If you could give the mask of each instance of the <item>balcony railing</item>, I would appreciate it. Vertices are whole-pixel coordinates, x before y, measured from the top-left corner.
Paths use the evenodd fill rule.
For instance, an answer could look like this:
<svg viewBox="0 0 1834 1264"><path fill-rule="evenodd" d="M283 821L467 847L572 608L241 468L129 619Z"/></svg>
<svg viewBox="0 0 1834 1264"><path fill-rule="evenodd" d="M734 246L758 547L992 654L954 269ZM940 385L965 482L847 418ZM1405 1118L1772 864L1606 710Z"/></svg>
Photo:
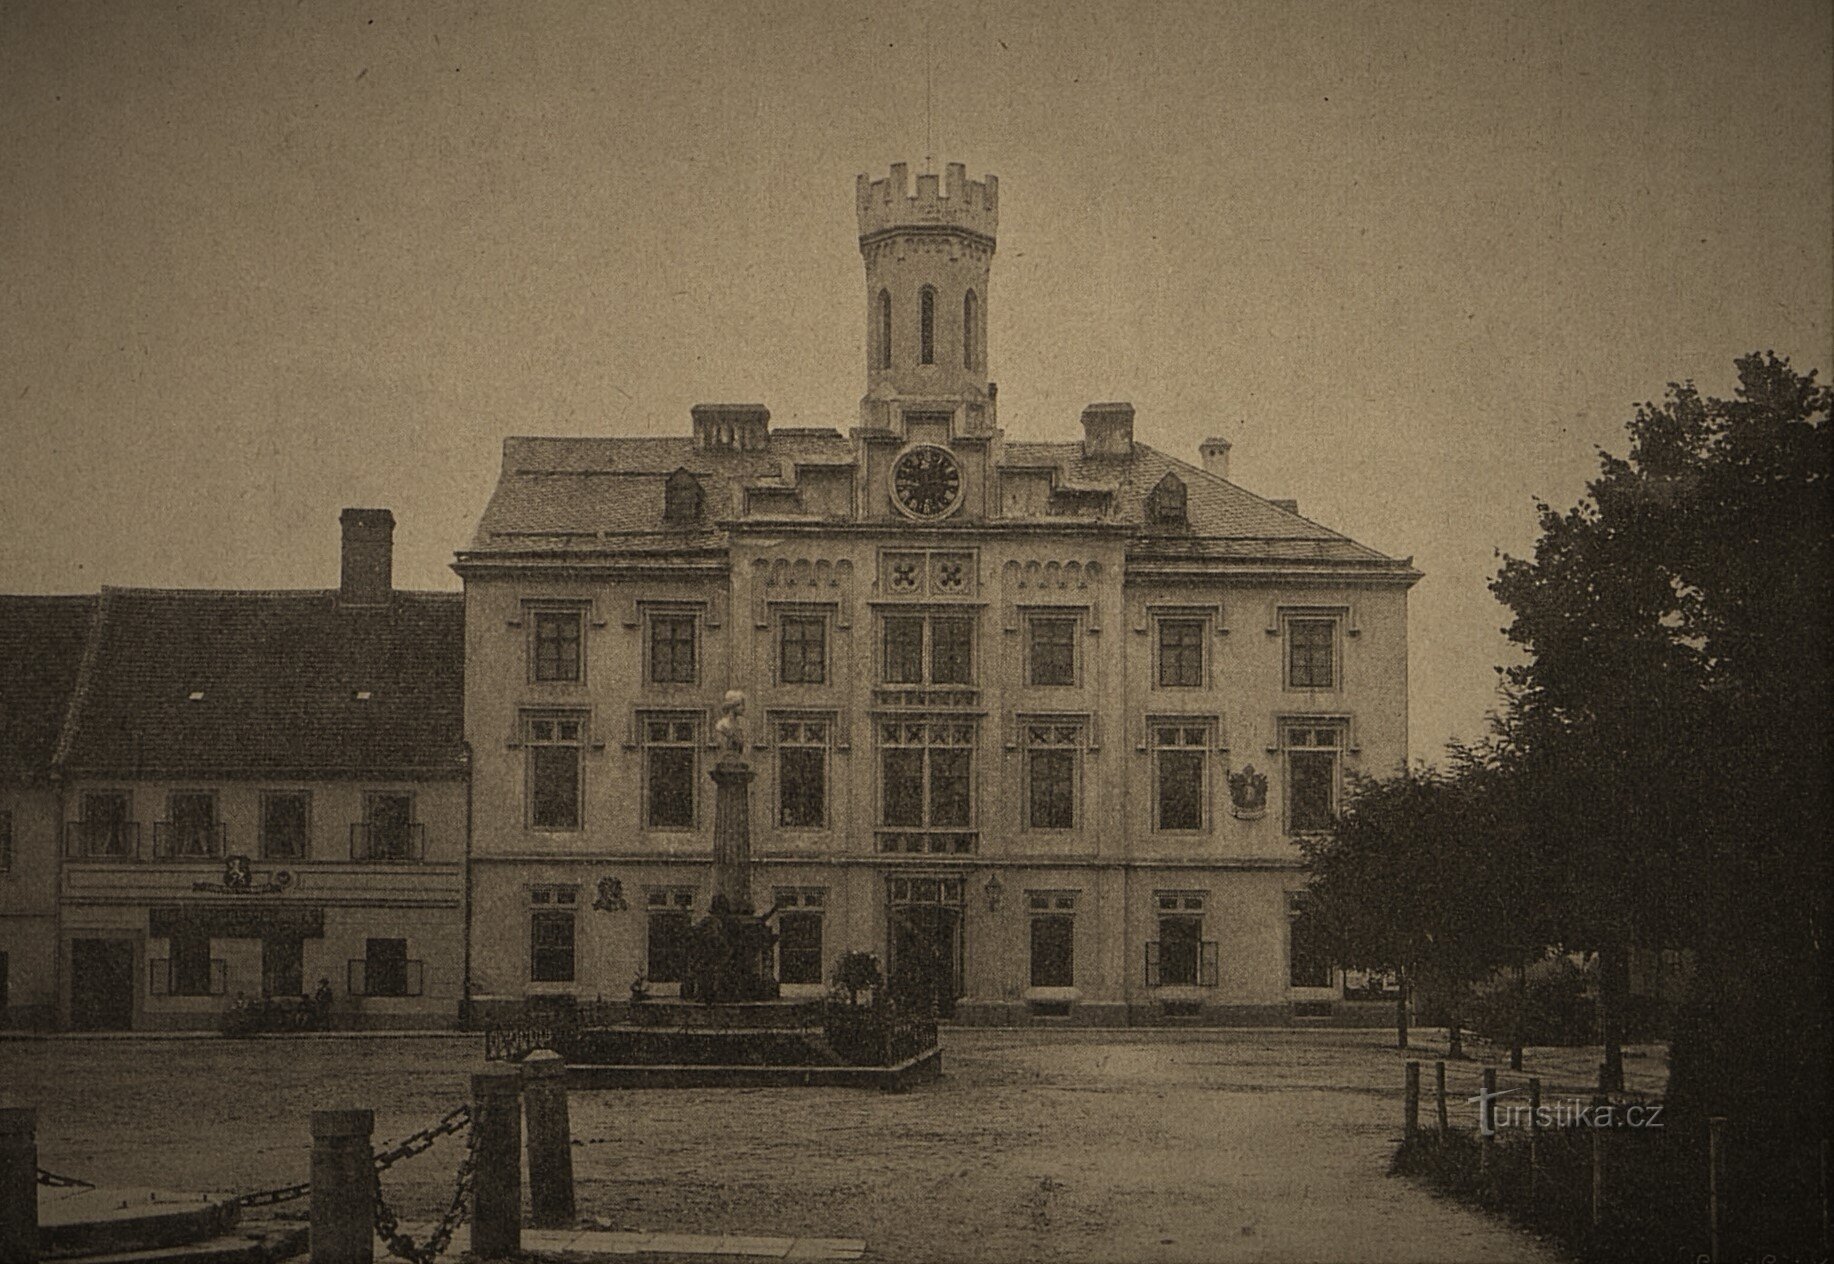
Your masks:
<svg viewBox="0 0 1834 1264"><path fill-rule="evenodd" d="M403 823L357 822L350 826L350 854L352 860L367 862L402 862L423 860L425 853L425 826L421 823Z"/></svg>
<svg viewBox="0 0 1834 1264"><path fill-rule="evenodd" d="M374 967L365 959L349 959L347 969L347 991L349 995L363 997L418 997L423 995L424 981L424 962L417 960L407 960L396 965L377 963Z"/></svg>
<svg viewBox="0 0 1834 1264"><path fill-rule="evenodd" d="M176 860L220 858L226 854L226 835L222 824L202 824L187 822L159 821L154 824L154 858Z"/></svg>
<svg viewBox="0 0 1834 1264"><path fill-rule="evenodd" d="M908 684L882 684L875 687L873 693L875 706L884 707L951 708L968 708L977 705L979 698L979 688L966 685Z"/></svg>
<svg viewBox="0 0 1834 1264"><path fill-rule="evenodd" d="M64 823L64 855L71 859L93 859L138 860L140 853L140 826L138 822L102 820L75 820Z"/></svg>
<svg viewBox="0 0 1834 1264"><path fill-rule="evenodd" d="M1160 941L1148 941L1145 945L1145 982L1148 987L1196 986L1217 987L1219 977L1217 941L1173 943L1171 952L1164 952Z"/></svg>
<svg viewBox="0 0 1834 1264"><path fill-rule="evenodd" d="M973 854L977 849L978 831L957 829L916 829L889 828L876 831L877 851L882 854L941 855L960 855Z"/></svg>
<svg viewBox="0 0 1834 1264"><path fill-rule="evenodd" d="M227 964L225 960L212 958L209 962L209 971L206 990L202 991L192 988L181 991L178 986L179 981L169 958L149 958L149 995L200 995L221 996L227 993Z"/></svg>

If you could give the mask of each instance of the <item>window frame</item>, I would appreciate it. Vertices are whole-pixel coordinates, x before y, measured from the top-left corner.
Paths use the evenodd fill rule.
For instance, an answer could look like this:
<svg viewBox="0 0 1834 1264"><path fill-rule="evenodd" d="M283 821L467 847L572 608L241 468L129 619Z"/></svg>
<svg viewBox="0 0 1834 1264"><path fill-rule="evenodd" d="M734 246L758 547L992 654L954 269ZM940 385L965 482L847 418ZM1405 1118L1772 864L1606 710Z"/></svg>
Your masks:
<svg viewBox="0 0 1834 1264"><path fill-rule="evenodd" d="M639 826L645 832L688 833L698 830L702 797L699 787L704 714L694 711L645 710L637 715L641 792L638 802ZM654 811L655 778L652 751L688 751L686 779L687 805L686 821L679 823L657 823ZM669 735L661 739L652 738L651 725L668 725ZM677 725L688 725L688 734L685 738L674 733Z"/></svg>
<svg viewBox="0 0 1834 1264"><path fill-rule="evenodd" d="M1064 834L1084 828L1083 796L1085 777L1085 759L1088 748L1088 721L1082 716L1022 715L1016 716L1023 786L1020 827L1022 832ZM1069 821L1064 824L1039 824L1035 810L1038 806L1035 754L1061 754L1067 757L1069 772L1068 801ZM1044 736L1040 736L1041 729L1050 731Z"/></svg>
<svg viewBox="0 0 1834 1264"><path fill-rule="evenodd" d="M167 853L162 859L179 861L219 858L219 852L227 853L227 841L222 818L219 792L214 789L184 788L168 789L165 798L166 825L174 837L167 843ZM182 799L209 803L209 820L205 845L202 851L177 851L177 840L180 835L177 804ZM223 846L218 847L219 838Z"/></svg>
<svg viewBox="0 0 1834 1264"><path fill-rule="evenodd" d="M389 862L404 862L422 858L416 856L415 832L418 804L417 793L412 789L388 788L365 788L362 793L362 820L365 827L367 844L366 849L368 859ZM374 830L376 819L375 807L380 801L393 799L406 800L406 819L403 823L405 850L401 855L381 856L377 854Z"/></svg>
<svg viewBox="0 0 1834 1264"><path fill-rule="evenodd" d="M977 829L978 807L976 756L979 746L978 725L971 719L958 716L932 716L878 720L875 725L878 754L879 798L876 829L882 830L931 831L973 831ZM890 779L887 774L886 755L893 751L920 751L918 782L919 821L896 823L886 820ZM961 778L965 789L965 819L960 822L937 822L935 805L937 780L931 751L963 752L967 762ZM908 729L913 726L922 726L925 731L922 741L911 741L901 732L899 741L889 743L885 740L888 728ZM937 729L963 727L969 730L967 742L956 741L952 732L944 740L934 740Z"/></svg>
<svg viewBox="0 0 1834 1264"><path fill-rule="evenodd" d="M687 937L694 927L694 910L699 894L696 887L682 885L660 885L646 888L643 977L649 982L666 986L680 986L689 968ZM672 946L673 955L679 959L669 963L676 977L662 978L656 974L655 950L658 925L676 926L682 941Z"/></svg>
<svg viewBox="0 0 1834 1264"><path fill-rule="evenodd" d="M1319 956L1323 964L1325 983L1303 983L1296 980L1297 956L1295 950L1297 933L1301 923L1315 913L1307 891L1287 891L1286 895L1287 939L1287 970L1288 986L1292 991L1314 994L1324 991L1339 991L1338 966L1325 955Z"/></svg>
<svg viewBox="0 0 1834 1264"><path fill-rule="evenodd" d="M259 811L257 849L259 857L263 860L305 862L312 856L312 795L309 789L297 788L271 788L260 791L258 806ZM269 804L280 799L300 799L303 803L303 818L301 826L300 848L297 854L277 853L269 848Z"/></svg>
<svg viewBox="0 0 1834 1264"><path fill-rule="evenodd" d="M1282 607L1279 611L1278 629L1281 658L1280 670L1283 692L1311 694L1341 692L1343 688L1345 631L1348 621L1348 611L1341 607ZM1331 677L1327 684L1295 683L1294 654L1297 644L1294 627L1301 624L1329 624L1328 669Z"/></svg>
<svg viewBox="0 0 1834 1264"><path fill-rule="evenodd" d="M566 985L576 983L578 976L578 925L579 887L573 884L536 884L528 888L528 980L531 985ZM558 943L540 943L537 928L544 926L567 927L565 950L566 969L564 976L550 965L546 970L539 968L544 952L558 955L562 946Z"/></svg>
<svg viewBox="0 0 1834 1264"><path fill-rule="evenodd" d="M970 371L978 370L980 360L978 342L980 315L980 300L975 288L969 287L963 294L963 368Z"/></svg>
<svg viewBox="0 0 1834 1264"><path fill-rule="evenodd" d="M413 994L410 987L409 950L409 940L404 936L366 936L364 940L364 983L363 997L405 998ZM374 950L376 944L400 944L400 972L398 989L380 990L376 985L377 972L374 968L378 957Z"/></svg>
<svg viewBox="0 0 1834 1264"><path fill-rule="evenodd" d="M1289 716L1278 717L1277 741L1282 775L1283 824L1286 835L1295 837L1321 834L1328 831L1343 805L1344 758L1352 749L1348 717L1335 716ZM1326 818L1321 824L1301 826L1297 823L1296 796L1299 788L1294 756L1330 755L1330 771L1327 786L1328 800ZM1316 735L1325 732L1335 733L1336 741L1328 745L1316 742ZM1293 736L1301 731L1312 735L1308 740L1296 743Z"/></svg>
<svg viewBox="0 0 1834 1264"><path fill-rule="evenodd" d="M80 839L80 857L84 859L134 859L138 852L137 828L133 790L118 786L86 787L77 795L78 824ZM119 819L107 823L119 829L119 834L111 837L110 845L100 849L91 849L90 830L104 823L104 818L90 818L89 811L92 802L118 803L121 810Z"/></svg>
<svg viewBox="0 0 1834 1264"><path fill-rule="evenodd" d="M820 986L824 980L826 942L825 919L828 888L816 886L778 887L773 889L773 906L778 912L779 931L774 964L778 983L787 986ZM787 978L785 946L791 939L787 929L793 924L814 926L812 952L809 945L801 945L798 965L813 966L812 971L799 970L798 974L812 977Z"/></svg>
<svg viewBox="0 0 1834 1264"><path fill-rule="evenodd" d="M832 764L837 717L832 714L797 715L772 712L766 717L771 729L775 768L775 820L778 831L788 833L825 832L831 828L833 817L831 802ZM802 752L819 750L820 790L820 808L817 823L791 823L787 818L785 752ZM809 736L809 728L820 725L819 735L812 740Z"/></svg>
<svg viewBox="0 0 1834 1264"><path fill-rule="evenodd" d="M14 848L14 812L11 806L0 807L0 874L8 874L12 871ZM0 1008L5 1007L0 1001ZM0 990L5 985L0 984Z"/></svg>
<svg viewBox="0 0 1834 1264"><path fill-rule="evenodd" d="M526 830L544 833L579 833L585 828L585 753L590 743L588 711L527 708L519 713L519 741L524 753L523 819ZM572 824L544 822L537 819L539 764L538 751L557 750L574 750L574 783ZM539 725L553 725L552 736L539 735ZM564 736L566 726L573 726L573 738Z"/></svg>
<svg viewBox="0 0 1834 1264"><path fill-rule="evenodd" d="M1146 746L1151 758L1151 831L1157 833L1196 835L1210 832L1215 818L1213 807L1214 790L1210 754L1216 743L1217 720L1208 716L1149 715L1146 720ZM1167 754L1196 756L1198 782L1195 794L1198 822L1195 826L1165 825L1165 771ZM1162 730L1178 729L1178 738L1164 741ZM1200 734L1199 740L1192 740L1193 731Z"/></svg>
<svg viewBox="0 0 1834 1264"><path fill-rule="evenodd" d="M1158 690L1200 690L1208 687L1211 667L1210 636L1214 616L1211 612L1186 610L1153 611L1153 689ZM1197 659L1194 680L1167 682L1166 631L1171 625L1193 625L1197 631L1193 645L1174 647L1181 649L1195 649Z"/></svg>
<svg viewBox="0 0 1834 1264"><path fill-rule="evenodd" d="M1076 987L1076 913L1081 891L1059 890L1028 890L1025 894L1028 919L1028 949L1027 972L1028 986L1033 989L1064 989ZM1061 981L1040 981L1040 967L1038 935L1040 922L1050 923L1053 927L1061 925L1067 934L1064 956L1064 976Z"/></svg>
<svg viewBox="0 0 1834 1264"><path fill-rule="evenodd" d="M1025 611L1025 684L1027 688L1075 688L1081 684L1083 654L1079 653L1084 616L1081 611L1045 607ZM1067 678L1059 680L1039 680L1039 630L1043 625L1066 624L1070 627L1067 641L1068 661Z"/></svg>
<svg viewBox="0 0 1834 1264"><path fill-rule="evenodd" d="M942 608L898 608L880 612L877 684L886 688L977 688L979 664L979 613L965 608L946 607ZM960 624L966 627L966 666L962 680L938 680L936 670L938 647L935 628L938 622ZM917 654L920 678L916 680L891 680L891 639L893 626L907 621L917 622L920 626Z"/></svg>
<svg viewBox="0 0 1834 1264"><path fill-rule="evenodd" d="M882 286L877 297L876 325L879 343L877 350L877 367L883 371L893 368L893 302L888 288Z"/></svg>
<svg viewBox="0 0 1834 1264"><path fill-rule="evenodd" d="M828 609L805 607L781 607L775 611L774 663L777 684L802 687L824 687L830 684L831 640L831 621ZM788 634L792 624L813 624L819 631L819 652L816 677L811 680L808 675L807 640L801 642L803 653L798 673L793 675L789 668L788 650L790 643Z"/></svg>
<svg viewBox="0 0 1834 1264"><path fill-rule="evenodd" d="M925 283L919 290L919 351L918 364L930 367L936 363L935 326L937 292L934 286Z"/></svg>
<svg viewBox="0 0 1834 1264"><path fill-rule="evenodd" d="M670 604L646 605L643 614L644 654L643 677L645 685L667 689L685 689L699 686L703 672L703 609ZM686 679L671 675L665 678L657 674L657 624L663 620L685 622L688 628L690 666ZM672 664L670 669L673 673L679 665Z"/></svg>
<svg viewBox="0 0 1834 1264"><path fill-rule="evenodd" d="M523 620L527 628L527 678L530 684L549 685L582 685L586 683L589 606L584 601L534 600L524 602ZM573 620L574 629L572 674L544 674L542 662L543 627L544 621L564 618Z"/></svg>

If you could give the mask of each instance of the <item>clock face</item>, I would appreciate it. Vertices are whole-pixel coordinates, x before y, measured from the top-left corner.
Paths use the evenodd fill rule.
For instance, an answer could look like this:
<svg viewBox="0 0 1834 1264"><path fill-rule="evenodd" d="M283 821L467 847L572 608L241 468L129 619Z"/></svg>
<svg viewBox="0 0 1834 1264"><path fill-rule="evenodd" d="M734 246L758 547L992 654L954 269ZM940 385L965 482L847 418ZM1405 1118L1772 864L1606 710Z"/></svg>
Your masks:
<svg viewBox="0 0 1834 1264"><path fill-rule="evenodd" d="M900 508L912 516L926 518L940 517L956 507L962 494L962 477L959 465L949 450L933 445L921 445L910 448L899 457L893 468L892 485L894 500Z"/></svg>

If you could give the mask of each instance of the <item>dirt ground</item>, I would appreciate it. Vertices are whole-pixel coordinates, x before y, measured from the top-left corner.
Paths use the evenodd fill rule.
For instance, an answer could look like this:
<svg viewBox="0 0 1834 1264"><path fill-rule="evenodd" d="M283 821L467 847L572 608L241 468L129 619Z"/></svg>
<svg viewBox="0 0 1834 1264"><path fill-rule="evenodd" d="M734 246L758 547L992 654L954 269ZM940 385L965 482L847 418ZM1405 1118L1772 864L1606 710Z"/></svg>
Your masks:
<svg viewBox="0 0 1834 1264"><path fill-rule="evenodd" d="M854 1089L754 1089L576 1093L571 1101L579 1211L612 1227L666 1232L863 1237L876 1261L1555 1260L1552 1250L1521 1232L1384 1174L1401 1122L1402 1059L1423 1058L1430 1116L1434 1032L1404 1055L1382 1031L1033 1032L946 1030L945 1079L898 1096ZM376 1110L378 1144L423 1127L461 1099L482 1052L478 1037L386 1039L61 1039L0 1042L0 1095L39 1108L42 1165L100 1183L241 1191L306 1179L311 1108L362 1105ZM460 1143L451 1139L385 1175L384 1192L405 1219L431 1219L448 1196ZM1585 1094L1598 1051L1531 1050L1526 1073L1544 1076L1544 1097ZM1451 1064L1448 1079L1454 1126L1470 1126L1481 1060L1505 1064L1498 1052L1476 1047L1474 1061ZM1637 1050L1628 1063L1632 1086L1659 1090L1663 1074L1658 1051Z"/></svg>

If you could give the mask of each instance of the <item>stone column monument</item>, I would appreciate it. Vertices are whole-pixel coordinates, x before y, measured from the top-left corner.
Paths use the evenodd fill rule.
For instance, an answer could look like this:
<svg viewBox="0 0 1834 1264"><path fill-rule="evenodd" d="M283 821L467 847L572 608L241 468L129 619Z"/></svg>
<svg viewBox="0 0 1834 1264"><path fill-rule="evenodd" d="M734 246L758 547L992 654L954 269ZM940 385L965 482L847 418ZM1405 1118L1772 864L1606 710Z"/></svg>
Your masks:
<svg viewBox="0 0 1834 1264"><path fill-rule="evenodd" d="M771 949L775 938L768 924L769 912L760 918L755 912L750 884L750 828L749 793L754 774L746 757L745 696L741 690L727 691L716 727L722 755L709 773L716 785L713 891L709 915L696 927L683 996L709 1004L776 999L778 990L771 964Z"/></svg>
<svg viewBox="0 0 1834 1264"><path fill-rule="evenodd" d="M750 834L749 791L755 775L746 757L745 696L741 690L731 690L726 693L716 731L720 739L721 756L709 773L716 784L713 879L714 899L723 903L727 912L750 915L753 911L750 883Z"/></svg>

